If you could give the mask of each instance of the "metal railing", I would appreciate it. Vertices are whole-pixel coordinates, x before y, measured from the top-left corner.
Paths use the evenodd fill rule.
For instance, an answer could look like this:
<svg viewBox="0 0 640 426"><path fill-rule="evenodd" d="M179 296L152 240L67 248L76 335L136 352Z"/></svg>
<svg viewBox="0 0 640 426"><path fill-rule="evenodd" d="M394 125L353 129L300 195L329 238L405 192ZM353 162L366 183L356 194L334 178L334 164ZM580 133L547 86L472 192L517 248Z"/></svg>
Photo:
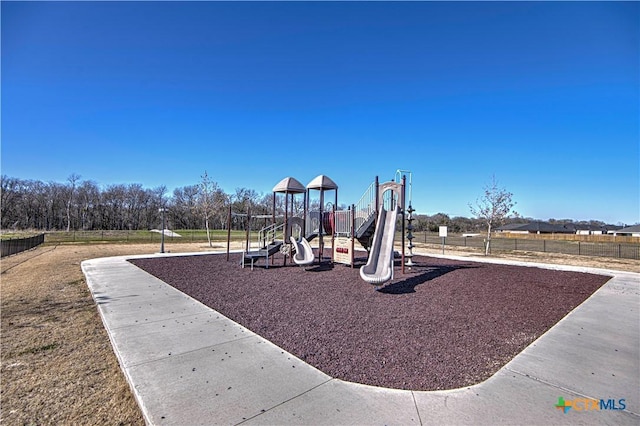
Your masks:
<svg viewBox="0 0 640 426"><path fill-rule="evenodd" d="M281 240L284 240L284 224L274 224L261 228L258 234L258 240L261 245L261 247L265 247L269 244L276 240L279 235Z"/></svg>
<svg viewBox="0 0 640 426"><path fill-rule="evenodd" d="M375 214L377 210L376 201L378 188L377 187L376 182L373 182L361 197L359 201L354 205L355 223L355 231L357 232L360 226L367 222L371 215Z"/></svg>
<svg viewBox="0 0 640 426"><path fill-rule="evenodd" d="M351 236L352 220L352 209L336 211L334 220L335 222L335 229L334 233L338 236L345 237Z"/></svg>
<svg viewBox="0 0 640 426"><path fill-rule="evenodd" d="M22 252L36 247L44 242L45 234L40 234L35 236L24 238L18 238L14 239L12 238L0 240L0 247L1 255L0 257L4 257Z"/></svg>

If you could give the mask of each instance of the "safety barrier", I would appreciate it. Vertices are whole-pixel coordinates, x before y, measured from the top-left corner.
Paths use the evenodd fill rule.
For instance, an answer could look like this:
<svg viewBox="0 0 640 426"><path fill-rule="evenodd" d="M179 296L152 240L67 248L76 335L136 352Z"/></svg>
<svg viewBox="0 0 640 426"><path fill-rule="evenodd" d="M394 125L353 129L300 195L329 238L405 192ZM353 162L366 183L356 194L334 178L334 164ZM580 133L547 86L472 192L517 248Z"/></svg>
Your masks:
<svg viewBox="0 0 640 426"><path fill-rule="evenodd" d="M355 223L355 231L357 231L359 227L366 223L371 216L376 213L377 208L376 204L378 187L377 182L373 182L361 197L359 201L354 205Z"/></svg>
<svg viewBox="0 0 640 426"><path fill-rule="evenodd" d="M552 253L587 256L619 258L640 260L640 244L621 243L613 242L608 243L594 242L535 239L524 239L492 237L489 249L499 251L522 251ZM487 239L481 236L469 237L452 236L445 238L444 245L449 246L484 248ZM424 233L421 237L416 235L415 241L427 244L442 244L442 239L436 235Z"/></svg>
<svg viewBox="0 0 640 426"><path fill-rule="evenodd" d="M342 236L347 237L351 236L352 220L352 209L336 211L334 219L335 223L335 234L338 236Z"/></svg>
<svg viewBox="0 0 640 426"><path fill-rule="evenodd" d="M9 256L10 255L19 253L30 249L36 247L44 242L45 234L40 234L35 236L24 238L20 238L12 239L14 238L0 240L0 245L1 257Z"/></svg>

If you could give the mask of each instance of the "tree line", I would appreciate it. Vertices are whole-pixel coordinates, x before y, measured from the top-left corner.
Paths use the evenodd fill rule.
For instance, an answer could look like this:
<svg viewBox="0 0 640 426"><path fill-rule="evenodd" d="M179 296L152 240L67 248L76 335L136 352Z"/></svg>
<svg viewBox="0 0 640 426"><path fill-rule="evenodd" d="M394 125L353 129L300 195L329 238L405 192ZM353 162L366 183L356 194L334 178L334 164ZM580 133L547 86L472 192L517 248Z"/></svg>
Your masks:
<svg viewBox="0 0 640 426"><path fill-rule="evenodd" d="M76 175L70 176L65 183L21 179L1 175L0 180L0 225L2 229L31 229L48 231L61 230L139 230L160 228L163 208L168 226L174 229L204 229L203 192L199 184L177 188L169 195L165 186L146 188L139 184L112 184L102 188L92 180L82 180ZM273 205L270 196L263 196L250 189L238 188L232 195L222 191L216 183L212 182L209 188L207 217L213 228L226 228L229 202L235 211L245 211L251 205L255 211L267 211L265 207Z"/></svg>
<svg viewBox="0 0 640 426"><path fill-rule="evenodd" d="M248 188L236 188L234 193L225 193L216 182L210 179L205 172L200 183L177 188L170 195L165 187L146 188L139 184L114 184L103 187L90 180L81 180L80 176L72 173L64 183L14 178L1 175L0 180L0 229L30 229L46 231L63 230L134 230L157 229L161 227L162 213L163 208L168 229L226 229L230 204L233 212L244 213L250 210L252 215L271 215L273 207L273 194L262 194ZM443 212L434 215L414 214L412 223L414 232L437 232L440 225L447 225L451 233L487 231L486 220L482 218L450 217ZM244 230L246 218L235 216L231 227ZM283 214L283 197L276 197L276 214ZM531 219L516 217L508 218L506 222L526 222ZM303 211L300 203L294 206L296 213ZM340 205L338 209L346 209L347 205Z"/></svg>

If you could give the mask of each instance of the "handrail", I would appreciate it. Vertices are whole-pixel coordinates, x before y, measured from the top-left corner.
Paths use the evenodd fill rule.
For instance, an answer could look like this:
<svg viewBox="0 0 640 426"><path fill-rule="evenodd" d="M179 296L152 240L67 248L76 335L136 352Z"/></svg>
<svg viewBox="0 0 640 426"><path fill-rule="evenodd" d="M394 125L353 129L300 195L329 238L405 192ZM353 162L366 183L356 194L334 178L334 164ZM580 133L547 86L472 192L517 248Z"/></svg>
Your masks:
<svg viewBox="0 0 640 426"><path fill-rule="evenodd" d="M357 233L361 227L369 221L371 217L376 215L378 208L376 205L378 192L377 178L364 192L357 203L353 205L353 209L335 211L334 220L335 227L334 234L338 236L351 236L352 227L355 222L355 226L354 233ZM305 235L310 235L319 232L319 224L322 219L319 215L319 211L307 211ZM355 220L352 219L355 215Z"/></svg>
<svg viewBox="0 0 640 426"><path fill-rule="evenodd" d="M270 243L277 239L279 232L284 238L284 224L274 224L266 226L260 229L258 235L258 241L261 245L261 247L266 247Z"/></svg>
<svg viewBox="0 0 640 426"><path fill-rule="evenodd" d="M360 199L355 205L355 210L354 212L356 220L356 232L365 223L366 223L369 218L376 213L377 209L376 202L376 197L377 193L376 182L373 182L367 189L363 194Z"/></svg>
<svg viewBox="0 0 640 426"><path fill-rule="evenodd" d="M348 237L352 235L353 217L355 214L355 234L377 211L376 203L377 187L376 182L372 182L352 209L335 211L334 218L334 234L337 236L344 236ZM319 228L319 223L321 219L318 211L309 211L307 215L305 235L309 235L318 232Z"/></svg>

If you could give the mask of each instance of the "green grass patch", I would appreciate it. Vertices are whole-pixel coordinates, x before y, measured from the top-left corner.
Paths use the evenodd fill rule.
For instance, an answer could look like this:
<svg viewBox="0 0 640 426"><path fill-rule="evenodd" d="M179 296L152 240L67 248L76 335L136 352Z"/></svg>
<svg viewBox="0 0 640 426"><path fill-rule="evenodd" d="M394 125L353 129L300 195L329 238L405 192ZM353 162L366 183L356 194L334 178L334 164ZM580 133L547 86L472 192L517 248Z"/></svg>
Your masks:
<svg viewBox="0 0 640 426"><path fill-rule="evenodd" d="M45 243L50 244L80 243L160 243L162 237L161 233L147 230L121 231L106 231L59 231L47 232L45 238ZM181 236L179 237L165 235L164 240L168 243L175 243L204 242L208 241L207 237L207 233L205 229L196 229L194 230L175 230L173 231ZM226 242L228 235L227 230L210 230L211 241L218 242ZM246 235L245 231L239 230L232 230L231 235L231 241L243 241Z"/></svg>
<svg viewBox="0 0 640 426"><path fill-rule="evenodd" d="M0 235L0 240L4 240L17 239L27 238L35 236L40 234L43 232L31 231L17 231L5 232L3 231Z"/></svg>
<svg viewBox="0 0 640 426"><path fill-rule="evenodd" d="M50 344L44 345L39 347L33 348L28 349L19 353L19 355L31 354L35 354L48 351L53 350L61 346L57 343L52 343Z"/></svg>

